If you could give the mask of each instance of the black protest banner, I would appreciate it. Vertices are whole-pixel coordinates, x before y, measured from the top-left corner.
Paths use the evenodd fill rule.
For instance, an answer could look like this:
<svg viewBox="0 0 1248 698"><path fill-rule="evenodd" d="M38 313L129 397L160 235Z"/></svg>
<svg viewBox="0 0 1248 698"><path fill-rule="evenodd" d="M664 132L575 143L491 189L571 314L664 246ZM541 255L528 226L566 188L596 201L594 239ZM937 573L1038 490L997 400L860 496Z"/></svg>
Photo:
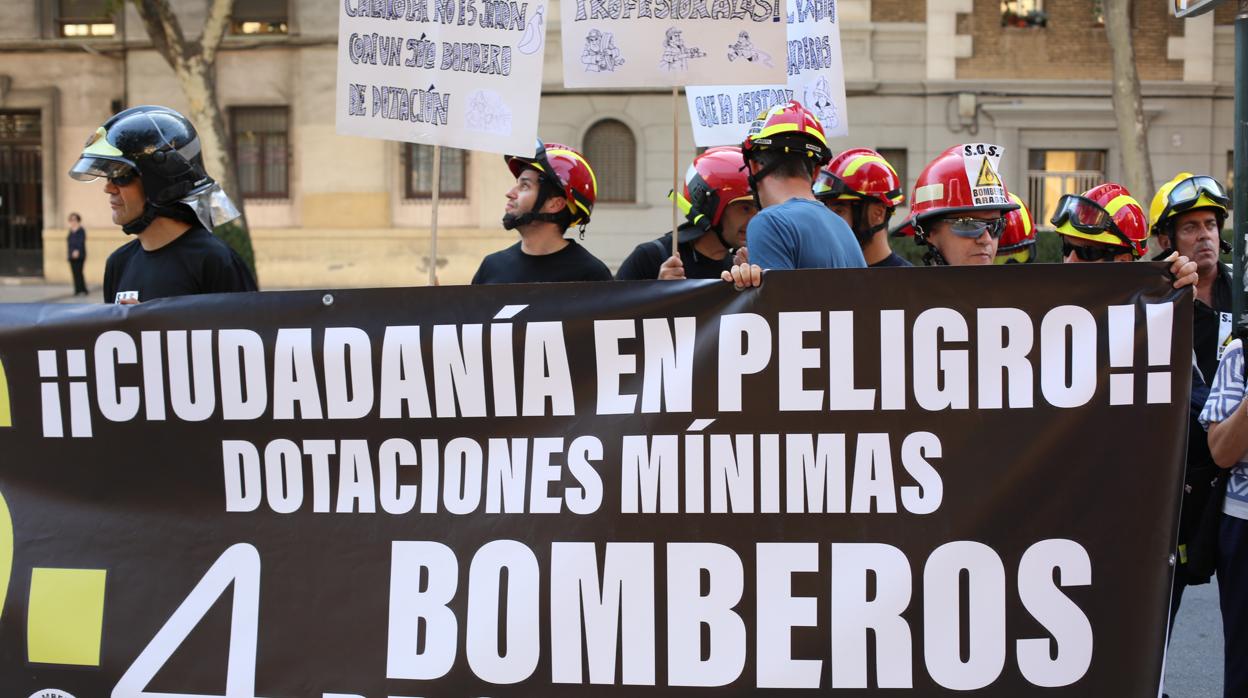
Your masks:
<svg viewBox="0 0 1248 698"><path fill-rule="evenodd" d="M1155 695L1161 668L1190 376L1191 292L1173 292L1159 263L962 269L897 269L769 274L762 288L738 293L720 282L565 284L257 294L174 299L127 307L0 306L0 353L7 392L0 406L0 590L0 682L6 695L192 696L269 697L753 695L764 689L856 695L880 688L978 691L983 694Z"/></svg>

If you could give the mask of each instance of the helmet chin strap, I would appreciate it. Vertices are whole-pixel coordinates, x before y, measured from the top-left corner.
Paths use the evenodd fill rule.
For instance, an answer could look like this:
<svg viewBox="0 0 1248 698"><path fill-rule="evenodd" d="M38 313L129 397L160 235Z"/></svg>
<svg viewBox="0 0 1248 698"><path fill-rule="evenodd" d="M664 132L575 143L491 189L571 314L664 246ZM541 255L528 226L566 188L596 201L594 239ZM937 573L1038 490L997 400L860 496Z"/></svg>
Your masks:
<svg viewBox="0 0 1248 698"><path fill-rule="evenodd" d="M761 210L763 206L760 199L759 192L759 185L762 180L778 167L781 163L779 159L775 159L770 164L763 166L755 173L750 173L747 178L748 183L753 199L755 206ZM746 164L747 172L752 158L746 160Z"/></svg>
<svg viewBox="0 0 1248 698"><path fill-rule="evenodd" d="M929 241L927 234L916 221L913 225L915 232L915 238L918 243L924 245L927 249L923 257L925 266L948 266L948 263L941 253L938 248Z"/></svg>
<svg viewBox="0 0 1248 698"><path fill-rule="evenodd" d="M887 228L891 213L887 214L883 222L874 226L867 226L867 201L863 199L857 199L851 206L853 222L852 229L860 245L863 246L869 243L876 233Z"/></svg>
<svg viewBox="0 0 1248 698"><path fill-rule="evenodd" d="M505 229L512 230L536 222L548 222L557 224L561 221L559 213L543 213L539 211L549 197L546 188L547 184L542 184L539 188L533 204L529 211L518 215L508 213L503 215L502 224Z"/></svg>
<svg viewBox="0 0 1248 698"><path fill-rule="evenodd" d="M145 201L144 209L140 216L122 226L122 230L127 234L134 235L139 234L146 230L157 217L165 217L194 225L196 219L192 211L189 220L187 213L179 209L177 205L163 206L155 205L149 201Z"/></svg>

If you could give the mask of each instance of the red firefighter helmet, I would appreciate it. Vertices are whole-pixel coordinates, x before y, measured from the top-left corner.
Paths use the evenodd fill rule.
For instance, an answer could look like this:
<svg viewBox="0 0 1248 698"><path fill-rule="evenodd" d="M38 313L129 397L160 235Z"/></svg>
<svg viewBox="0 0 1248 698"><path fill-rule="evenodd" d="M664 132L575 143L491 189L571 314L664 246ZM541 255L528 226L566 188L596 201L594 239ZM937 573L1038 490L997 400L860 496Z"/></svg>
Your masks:
<svg viewBox="0 0 1248 698"><path fill-rule="evenodd" d="M1010 200L1019 206L1006 214L1006 226L998 245L995 261L998 264L1014 263L1026 263L1035 260L1036 231L1029 211L1022 201L1014 193L1008 193Z"/></svg>
<svg viewBox="0 0 1248 698"><path fill-rule="evenodd" d="M903 204L905 199L900 179L893 167L876 151L866 148L856 148L843 152L830 161L820 172L813 187L815 197L823 201L834 200L855 200L874 199L891 209Z"/></svg>
<svg viewBox="0 0 1248 698"><path fill-rule="evenodd" d="M741 148L747 162L760 150L781 149L787 153L802 154L814 160L816 170L830 159L830 151L824 131L817 117L795 100L775 106L759 114L751 126Z"/></svg>
<svg viewBox="0 0 1248 698"><path fill-rule="evenodd" d="M1020 206L1009 199L1008 192L992 163L992 159L1000 157L1004 149L999 146L981 143L955 145L945 150L925 167L916 181L911 200L910 213L894 231L895 235L915 235L915 223L922 227L926 221L954 214L976 211L997 211L1003 214L1016 209Z"/></svg>
<svg viewBox="0 0 1248 698"><path fill-rule="evenodd" d="M724 211L732 203L743 200L750 201L752 197L742 155L741 148L734 146L722 146L709 149L696 157L687 170L683 189L677 198L677 203L689 222L703 231L719 227Z"/></svg>
<svg viewBox="0 0 1248 698"><path fill-rule="evenodd" d="M1078 196L1067 194L1060 199L1051 220L1060 234L1127 248L1136 259L1145 254L1149 232L1148 221L1142 207L1123 186L1111 182L1099 185Z"/></svg>
<svg viewBox="0 0 1248 698"><path fill-rule="evenodd" d="M596 177L588 162L580 153L565 145L554 143L544 144L539 138L534 158L510 155L503 156L514 177L519 177L523 170L530 168L535 170L566 198L571 216L570 226L577 225L583 226L589 222L597 191ZM544 202L539 198L534 207L539 208Z"/></svg>

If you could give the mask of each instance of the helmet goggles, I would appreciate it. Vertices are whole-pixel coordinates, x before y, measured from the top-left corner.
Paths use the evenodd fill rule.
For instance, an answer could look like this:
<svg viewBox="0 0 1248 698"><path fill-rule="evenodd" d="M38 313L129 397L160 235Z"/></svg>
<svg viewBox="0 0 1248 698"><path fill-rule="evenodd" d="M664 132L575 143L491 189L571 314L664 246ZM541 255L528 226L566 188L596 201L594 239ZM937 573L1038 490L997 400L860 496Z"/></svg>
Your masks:
<svg viewBox="0 0 1248 698"><path fill-rule="evenodd" d="M1090 199L1078 195L1066 194L1059 201L1051 221L1056 226L1060 227L1068 223L1074 229L1084 233L1092 235L1109 232L1126 239L1114 222L1113 216L1098 203Z"/></svg>
<svg viewBox="0 0 1248 698"><path fill-rule="evenodd" d="M821 170L813 185L812 190L816 197L820 199L849 197L850 198L862 198L861 194L853 190L838 176L826 170Z"/></svg>
<svg viewBox="0 0 1248 698"><path fill-rule="evenodd" d="M1214 204L1224 209L1228 208L1230 204L1230 199L1222 185L1215 179L1206 175L1198 175L1187 178L1176 184L1167 195L1166 206L1158 220L1166 220L1169 216L1183 212L1198 206L1203 199L1205 205Z"/></svg>

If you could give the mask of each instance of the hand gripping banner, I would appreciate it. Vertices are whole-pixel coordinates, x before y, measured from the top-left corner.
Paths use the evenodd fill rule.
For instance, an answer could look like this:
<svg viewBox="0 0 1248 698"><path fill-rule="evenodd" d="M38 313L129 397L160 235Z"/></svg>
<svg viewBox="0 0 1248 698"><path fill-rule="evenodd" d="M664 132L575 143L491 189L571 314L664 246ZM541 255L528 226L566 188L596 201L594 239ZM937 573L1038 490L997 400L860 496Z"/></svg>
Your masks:
<svg viewBox="0 0 1248 698"><path fill-rule="evenodd" d="M738 293L722 282L560 284L220 295L98 307L0 306L0 357L11 419L0 427L0 680L5 696L185 696L361 698L412 696L747 696L908 689L917 696L957 689L979 695L1156 695L1162 665L1190 380L1191 294L1172 290L1161 264L996 267L769 273L762 288Z"/></svg>

